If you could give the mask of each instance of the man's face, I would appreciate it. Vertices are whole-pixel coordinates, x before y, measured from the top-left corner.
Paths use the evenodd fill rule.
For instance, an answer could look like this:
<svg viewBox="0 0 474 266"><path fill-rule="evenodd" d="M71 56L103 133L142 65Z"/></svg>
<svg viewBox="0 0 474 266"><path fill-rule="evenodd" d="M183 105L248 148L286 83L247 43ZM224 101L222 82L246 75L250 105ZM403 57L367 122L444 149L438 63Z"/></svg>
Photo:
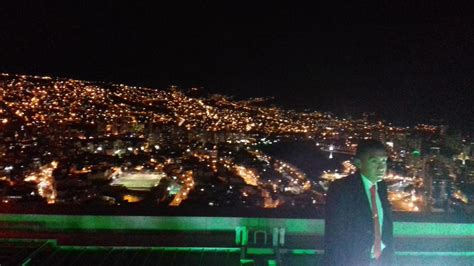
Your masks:
<svg viewBox="0 0 474 266"><path fill-rule="evenodd" d="M381 150L370 150L359 158L355 160L356 165L359 169L361 174L366 177L374 183L380 181L384 176L386 172L387 166L387 161L388 157L385 151Z"/></svg>

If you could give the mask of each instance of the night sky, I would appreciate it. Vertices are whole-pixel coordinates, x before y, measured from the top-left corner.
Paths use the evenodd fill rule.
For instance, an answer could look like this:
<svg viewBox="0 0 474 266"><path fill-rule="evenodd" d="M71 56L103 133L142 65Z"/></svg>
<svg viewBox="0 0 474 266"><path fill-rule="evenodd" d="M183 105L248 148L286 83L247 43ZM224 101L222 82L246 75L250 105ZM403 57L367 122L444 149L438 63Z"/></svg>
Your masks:
<svg viewBox="0 0 474 266"><path fill-rule="evenodd" d="M473 93L474 71L474 26L469 9L463 6L445 6L429 4L409 4L370 6L321 6L277 5L269 1L259 4L234 1L219 5L207 0L191 6L183 1L174 6L150 4L119 4L112 1L85 5L32 3L13 3L0 7L0 72L47 75L165 88L172 84L182 88L201 87L205 90L243 98L257 96L274 96L276 103L287 108L322 110L342 114L358 115L365 111L378 113L381 117L400 125L409 125L417 122L444 121L464 130L474 131Z"/></svg>

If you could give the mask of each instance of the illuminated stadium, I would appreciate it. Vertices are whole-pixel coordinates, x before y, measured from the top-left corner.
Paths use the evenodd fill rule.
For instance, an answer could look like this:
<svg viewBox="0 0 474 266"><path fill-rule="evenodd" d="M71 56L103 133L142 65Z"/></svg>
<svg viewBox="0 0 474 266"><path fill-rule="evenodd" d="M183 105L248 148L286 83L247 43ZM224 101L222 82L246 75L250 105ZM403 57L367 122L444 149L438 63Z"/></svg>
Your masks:
<svg viewBox="0 0 474 266"><path fill-rule="evenodd" d="M153 186L157 186L159 183L161 178L163 177L164 173L120 173L111 183L112 186L123 186L131 190L150 190Z"/></svg>

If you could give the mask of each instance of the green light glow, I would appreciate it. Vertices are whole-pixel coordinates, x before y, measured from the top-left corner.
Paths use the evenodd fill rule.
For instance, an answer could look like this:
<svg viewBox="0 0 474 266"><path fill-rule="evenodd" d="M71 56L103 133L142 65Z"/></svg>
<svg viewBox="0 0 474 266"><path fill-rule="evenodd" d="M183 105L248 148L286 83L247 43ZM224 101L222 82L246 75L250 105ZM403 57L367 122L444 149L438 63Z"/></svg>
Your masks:
<svg viewBox="0 0 474 266"><path fill-rule="evenodd" d="M246 226L250 231L259 230L270 230L274 227L285 227L287 234L296 234L322 236L324 232L324 219L292 219L258 218L218 217L161 217L139 216L96 216L86 215L82 216L54 215L10 214L0 214L0 229L19 229L27 231L92 231L122 230L167 231L234 231L237 226ZM432 223L394 222L394 234L398 237L474 237L474 224Z"/></svg>
<svg viewBox="0 0 474 266"><path fill-rule="evenodd" d="M403 222L395 222L394 229L394 235L400 237L474 237L474 224L465 224L443 223L425 223Z"/></svg>
<svg viewBox="0 0 474 266"><path fill-rule="evenodd" d="M418 150L413 150L412 153L413 156L416 157L420 157L421 156L421 152Z"/></svg>
<svg viewBox="0 0 474 266"><path fill-rule="evenodd" d="M277 264L275 260L268 260L268 266L277 266Z"/></svg>
<svg viewBox="0 0 474 266"><path fill-rule="evenodd" d="M247 254L256 255L273 255L274 253L273 249L267 248L248 248L247 250Z"/></svg>
<svg viewBox="0 0 474 266"><path fill-rule="evenodd" d="M274 227L282 227L286 228L286 233L291 234L309 234L322 235L324 231L324 220L308 219L293 219L259 218L219 217L174 217L126 216L101 216L83 215L79 216L59 215L42 215L20 214L0 214L0 228L12 228L26 230L68 231L71 230L92 230L96 231L105 230L139 230L162 231L232 231L239 226L244 226L251 230L266 229L270 229Z"/></svg>
<svg viewBox="0 0 474 266"><path fill-rule="evenodd" d="M219 247L215 248L211 247L131 247L124 246L122 247L100 246L59 246L55 240L21 239L1 239L0 243L7 244L13 244L19 246L30 246L33 244L40 244L47 245L55 251L80 251L81 253L94 252L105 252L111 250L122 250L135 251L145 250L158 253L167 252L204 253L229 253L238 254L241 252L241 248L229 247ZM437 260L436 258L467 258L474 257L474 251L454 252L443 252L439 251L429 252L418 251L414 252L406 251L395 251L396 256L401 258L420 257L429 257ZM296 256L319 256L323 254L324 250L304 249L283 249L282 252ZM271 256L275 254L273 248L248 248L246 253L250 256ZM253 259L241 259L241 265L252 265L255 263ZM274 260L268 260L268 265L273 265Z"/></svg>
<svg viewBox="0 0 474 266"><path fill-rule="evenodd" d="M432 256L445 257L474 257L474 252L396 252L397 257L398 256L417 256L415 257L423 256L427 256L434 257Z"/></svg>
<svg viewBox="0 0 474 266"><path fill-rule="evenodd" d="M292 249L291 252L291 254L296 255L311 255L322 254L325 252L321 250L314 250L298 249Z"/></svg>
<svg viewBox="0 0 474 266"><path fill-rule="evenodd" d="M240 259L240 264L241 266L248 265L255 265L255 264L254 260L250 259Z"/></svg>
<svg viewBox="0 0 474 266"><path fill-rule="evenodd" d="M240 252L240 248L215 247L113 247L114 250L150 250L156 252L168 251L171 252L175 251L188 252L210 252L214 253L217 252L238 253ZM63 250L85 250L89 251L108 250L112 248L109 246L59 246L58 249Z"/></svg>

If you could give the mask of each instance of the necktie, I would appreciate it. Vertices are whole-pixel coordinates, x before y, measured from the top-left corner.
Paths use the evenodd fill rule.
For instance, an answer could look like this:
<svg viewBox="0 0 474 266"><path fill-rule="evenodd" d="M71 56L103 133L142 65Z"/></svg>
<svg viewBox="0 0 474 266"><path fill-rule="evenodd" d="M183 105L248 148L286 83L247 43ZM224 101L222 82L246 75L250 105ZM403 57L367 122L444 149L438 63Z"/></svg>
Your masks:
<svg viewBox="0 0 474 266"><path fill-rule="evenodd" d="M374 185L370 188L371 194L372 212L373 216L374 232L374 255L375 259L379 259L379 258L381 254L381 235L380 224L378 215L378 211L376 203L376 186Z"/></svg>

